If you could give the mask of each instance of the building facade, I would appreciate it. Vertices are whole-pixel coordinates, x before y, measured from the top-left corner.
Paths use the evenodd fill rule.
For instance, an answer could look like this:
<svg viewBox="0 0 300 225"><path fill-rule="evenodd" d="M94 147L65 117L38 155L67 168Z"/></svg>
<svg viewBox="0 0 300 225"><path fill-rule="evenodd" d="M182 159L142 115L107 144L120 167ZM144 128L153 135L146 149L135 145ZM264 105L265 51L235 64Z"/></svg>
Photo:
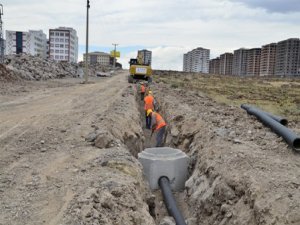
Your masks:
<svg viewBox="0 0 300 225"><path fill-rule="evenodd" d="M261 52L260 67L260 71L259 75L262 76L274 76L275 72L276 53L276 48L277 44L276 43L273 43L269 44L262 46Z"/></svg>
<svg viewBox="0 0 300 225"><path fill-rule="evenodd" d="M231 53L225 53L221 55L220 56L220 66L219 64L220 70L219 68L220 74L227 75L232 75L233 56L233 54Z"/></svg>
<svg viewBox="0 0 300 225"><path fill-rule="evenodd" d="M140 58L142 60L143 64L150 65L151 65L152 61L152 51L151 51L144 49L142 50L138 50L138 58Z"/></svg>
<svg viewBox="0 0 300 225"><path fill-rule="evenodd" d="M208 73L209 71L209 66L210 50L208 49L202 48L200 47L195 49L185 54L183 62L183 67L185 72L195 72Z"/></svg>
<svg viewBox="0 0 300 225"><path fill-rule="evenodd" d="M44 34L42 30L34 31L36 30L29 30L28 32L18 31L6 31L6 53L7 55L12 54L23 54L21 53L29 54L35 56L39 56L45 58L47 57L47 38L45 32Z"/></svg>
<svg viewBox="0 0 300 225"><path fill-rule="evenodd" d="M209 65L209 73L212 74L220 74L220 59L218 56L217 58L210 60Z"/></svg>
<svg viewBox="0 0 300 225"><path fill-rule="evenodd" d="M77 31L72 28L64 27L60 27L58 28L49 30L49 58L54 60L57 61L65 61L77 63L78 59L78 40Z"/></svg>
<svg viewBox="0 0 300 225"><path fill-rule="evenodd" d="M261 52L261 48L255 48L247 50L247 57L246 72L246 76L259 76L260 72L260 64Z"/></svg>
<svg viewBox="0 0 300 225"><path fill-rule="evenodd" d="M284 40L277 43L276 56L275 75L278 76L300 76L300 39L298 38L292 38L290 39Z"/></svg>
<svg viewBox="0 0 300 225"><path fill-rule="evenodd" d="M105 66L107 66L111 64L111 58L110 54L102 52L90 52L92 53L88 53L88 57L87 59L89 64L97 64ZM86 60L86 54L83 54L83 59L85 63Z"/></svg>
<svg viewBox="0 0 300 225"><path fill-rule="evenodd" d="M249 49L241 48L240 49L234 50L233 58L232 73L233 75L240 76L244 76L246 75L247 61L247 50Z"/></svg>

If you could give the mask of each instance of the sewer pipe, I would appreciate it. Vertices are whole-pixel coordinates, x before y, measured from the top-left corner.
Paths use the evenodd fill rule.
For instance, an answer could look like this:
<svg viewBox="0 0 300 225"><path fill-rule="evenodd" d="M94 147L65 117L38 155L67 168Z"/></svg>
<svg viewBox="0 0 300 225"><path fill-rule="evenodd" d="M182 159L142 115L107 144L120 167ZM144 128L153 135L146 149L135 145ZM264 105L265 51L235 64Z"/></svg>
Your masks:
<svg viewBox="0 0 300 225"><path fill-rule="evenodd" d="M298 136L293 132L272 118L267 114L253 107L245 107L245 105L241 105L242 108L246 110L248 114L256 116L261 122L267 126L277 134L283 138L294 150L299 151L300 151L300 137Z"/></svg>
<svg viewBox="0 0 300 225"><path fill-rule="evenodd" d="M160 177L158 182L162 192L165 204L167 208L169 215L173 217L176 223L176 225L187 225L180 211L177 206L174 196L173 196L171 188L169 179L167 177L163 176L161 177Z"/></svg>
<svg viewBox="0 0 300 225"><path fill-rule="evenodd" d="M270 113L266 112L252 106L244 104L242 104L241 107L242 108L246 110L247 111L251 108L256 109L256 110L266 114L276 121L285 126L288 124L288 120L279 116L274 115Z"/></svg>

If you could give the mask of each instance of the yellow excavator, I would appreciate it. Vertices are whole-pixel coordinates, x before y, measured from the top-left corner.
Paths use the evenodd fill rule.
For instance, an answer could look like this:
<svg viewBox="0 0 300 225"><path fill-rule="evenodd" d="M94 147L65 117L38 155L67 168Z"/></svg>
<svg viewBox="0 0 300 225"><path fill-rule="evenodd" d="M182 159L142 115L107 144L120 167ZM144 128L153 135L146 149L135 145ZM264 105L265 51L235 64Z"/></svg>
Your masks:
<svg viewBox="0 0 300 225"><path fill-rule="evenodd" d="M144 62L143 58L141 55L137 55L139 56L135 59L135 58L130 59L130 63L129 61L130 66L129 70L128 81L130 83L134 83L140 80L145 80L149 82L153 81L152 80L152 70L150 65L145 63Z"/></svg>

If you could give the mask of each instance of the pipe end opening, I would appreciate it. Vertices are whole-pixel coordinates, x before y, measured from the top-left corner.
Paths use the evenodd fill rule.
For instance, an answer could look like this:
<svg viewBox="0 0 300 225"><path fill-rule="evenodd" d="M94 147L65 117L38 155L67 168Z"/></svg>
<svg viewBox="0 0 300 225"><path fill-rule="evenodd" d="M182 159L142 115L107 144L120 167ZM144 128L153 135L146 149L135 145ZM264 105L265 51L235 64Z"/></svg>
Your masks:
<svg viewBox="0 0 300 225"><path fill-rule="evenodd" d="M288 125L288 120L286 119L282 119L280 122L281 124L285 126Z"/></svg>
<svg viewBox="0 0 300 225"><path fill-rule="evenodd" d="M295 150L300 152L300 138L296 138L293 143L293 146Z"/></svg>

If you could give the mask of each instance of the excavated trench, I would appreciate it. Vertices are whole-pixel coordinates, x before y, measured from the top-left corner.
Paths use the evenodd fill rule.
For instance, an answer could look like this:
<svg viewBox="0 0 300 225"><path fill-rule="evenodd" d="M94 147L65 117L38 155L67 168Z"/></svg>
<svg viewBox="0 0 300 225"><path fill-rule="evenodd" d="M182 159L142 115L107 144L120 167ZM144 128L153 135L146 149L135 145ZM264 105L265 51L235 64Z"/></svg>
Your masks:
<svg viewBox="0 0 300 225"><path fill-rule="evenodd" d="M190 176L186 183L186 188L184 192L174 194L178 205L184 217L189 225L217 225L236 224L259 225L272 224L276 225L283 224L297 224L300 220L298 216L299 197L297 176L299 177L297 170L297 165L292 154L286 154L286 145L271 132L264 130L259 122L249 122L245 128L245 121L249 120L248 116L234 108L218 104L197 93L189 93L179 90L175 91L155 84L152 88L155 97L160 104L160 112L168 124L167 135L165 146L177 148L185 152L190 158L189 172ZM98 118L101 122L106 121L113 137L121 142L130 153L137 173L139 188L134 185L129 187L135 188L142 197L143 204L147 206L147 216L152 217L153 223L127 223L131 224L160 224L168 215L159 190L152 192L143 178L141 165L137 163L137 154L146 148L155 146L155 134L150 140L150 131L145 129L145 122L143 105L135 85L130 85L122 95L123 99L111 106L110 112L117 112L112 115L106 115ZM267 149L266 144L275 146L271 150ZM283 163L281 158L285 158L289 163ZM291 181L286 181L284 176L289 177ZM263 135L267 141L258 138ZM137 216L146 217L140 212ZM110 165L109 161L101 165ZM132 198L132 195L128 194L128 198Z"/></svg>

